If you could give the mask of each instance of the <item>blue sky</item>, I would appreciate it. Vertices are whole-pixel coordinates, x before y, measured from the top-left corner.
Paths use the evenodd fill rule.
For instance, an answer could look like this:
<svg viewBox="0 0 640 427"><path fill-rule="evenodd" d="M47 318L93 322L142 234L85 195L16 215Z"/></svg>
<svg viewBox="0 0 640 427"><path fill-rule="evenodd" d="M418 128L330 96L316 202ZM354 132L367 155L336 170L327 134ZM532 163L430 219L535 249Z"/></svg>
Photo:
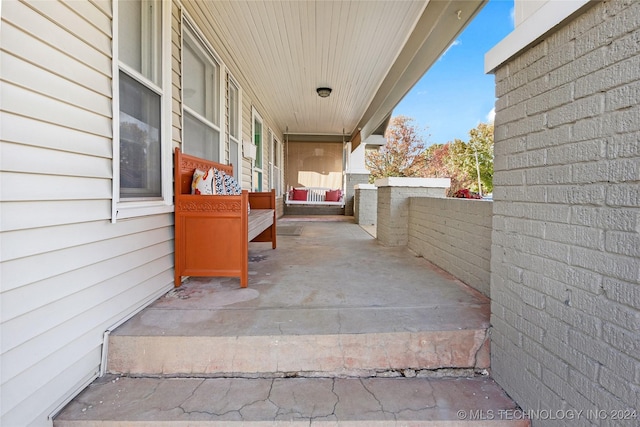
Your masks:
<svg viewBox="0 0 640 427"><path fill-rule="evenodd" d="M488 122L495 103L494 75L484 73L484 55L513 30L513 0L491 0L459 36L444 54L412 89L394 110L393 115L404 115L414 118L414 124L421 133L426 144L444 143L458 139L469 141L469 131L482 122Z"/></svg>

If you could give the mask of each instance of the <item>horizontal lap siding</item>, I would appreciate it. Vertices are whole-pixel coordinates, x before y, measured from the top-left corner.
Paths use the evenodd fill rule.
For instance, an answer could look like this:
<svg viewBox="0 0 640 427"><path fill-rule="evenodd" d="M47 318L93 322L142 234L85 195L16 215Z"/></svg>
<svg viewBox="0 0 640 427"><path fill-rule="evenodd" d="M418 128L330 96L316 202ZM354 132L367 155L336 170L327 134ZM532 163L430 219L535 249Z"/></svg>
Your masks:
<svg viewBox="0 0 640 427"><path fill-rule="evenodd" d="M27 2L13 1L2 3L1 45L1 117L0 180L1 184L0 249L2 276L0 299L2 387L0 424L9 426L50 425L48 414L99 373L103 332L171 288L173 276L173 218L171 214L138 218L111 224L112 160L111 2L101 0L68 2L48 1ZM173 95L179 103L179 88L174 88Z"/></svg>

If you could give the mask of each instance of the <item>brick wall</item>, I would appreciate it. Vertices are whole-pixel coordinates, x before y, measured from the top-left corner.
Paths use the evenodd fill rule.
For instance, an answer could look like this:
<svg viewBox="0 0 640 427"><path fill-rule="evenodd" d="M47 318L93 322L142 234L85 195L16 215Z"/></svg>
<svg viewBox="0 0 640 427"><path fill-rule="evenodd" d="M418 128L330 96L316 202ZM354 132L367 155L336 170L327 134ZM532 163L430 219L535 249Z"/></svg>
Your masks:
<svg viewBox="0 0 640 427"><path fill-rule="evenodd" d="M629 410L640 408L640 49L640 1L619 1L594 2L564 25L496 70L496 105L493 245L491 262L492 332L492 375L524 409ZM592 414L591 419L556 421L534 420L533 425L605 425L636 426L638 421L613 421L610 412L607 422Z"/></svg>
<svg viewBox="0 0 640 427"><path fill-rule="evenodd" d="M489 296L492 219L492 202L479 200L424 198L411 198L409 212L409 233L408 248L450 273L465 283L486 295Z"/></svg>
<svg viewBox="0 0 640 427"><path fill-rule="evenodd" d="M444 198L446 194L446 187L406 186L397 186L379 186L377 192L376 234L378 242L386 246L406 246L408 241L409 202L411 197L423 197ZM428 180L424 178L398 178L402 180Z"/></svg>
<svg viewBox="0 0 640 427"><path fill-rule="evenodd" d="M359 184L355 190L354 203L354 218L356 223L362 225L375 225L377 222L377 188L371 184Z"/></svg>

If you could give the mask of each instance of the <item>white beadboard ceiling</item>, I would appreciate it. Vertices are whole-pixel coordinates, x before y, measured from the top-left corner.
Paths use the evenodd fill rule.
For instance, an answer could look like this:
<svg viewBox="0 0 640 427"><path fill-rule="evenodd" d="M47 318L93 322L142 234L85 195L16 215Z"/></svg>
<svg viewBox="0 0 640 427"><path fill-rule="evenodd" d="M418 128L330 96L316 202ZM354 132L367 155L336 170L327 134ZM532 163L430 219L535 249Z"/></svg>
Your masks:
<svg viewBox="0 0 640 427"><path fill-rule="evenodd" d="M192 0L184 2L197 21L204 20L221 40L235 64L229 64L234 75L242 75L255 91L260 101L261 113L269 116L280 129L298 140L342 136L343 130L349 139L356 136L361 128L363 139L380 130L397 104L451 43L487 0L394 0L356 1L302 0L295 1ZM330 98L320 98L316 92L317 87L332 87Z"/></svg>

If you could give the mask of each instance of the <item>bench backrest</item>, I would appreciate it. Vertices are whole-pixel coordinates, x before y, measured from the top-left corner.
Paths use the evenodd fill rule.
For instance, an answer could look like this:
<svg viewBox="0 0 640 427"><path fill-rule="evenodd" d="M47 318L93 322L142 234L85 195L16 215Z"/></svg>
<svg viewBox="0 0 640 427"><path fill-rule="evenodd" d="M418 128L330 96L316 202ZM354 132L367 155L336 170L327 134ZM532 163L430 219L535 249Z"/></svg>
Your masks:
<svg viewBox="0 0 640 427"><path fill-rule="evenodd" d="M207 171L212 167L225 172L228 176L233 176L233 165L226 165L182 153L180 149L176 147L174 158L174 169L175 189L176 195L183 194L191 194L191 189L193 174L196 169Z"/></svg>

